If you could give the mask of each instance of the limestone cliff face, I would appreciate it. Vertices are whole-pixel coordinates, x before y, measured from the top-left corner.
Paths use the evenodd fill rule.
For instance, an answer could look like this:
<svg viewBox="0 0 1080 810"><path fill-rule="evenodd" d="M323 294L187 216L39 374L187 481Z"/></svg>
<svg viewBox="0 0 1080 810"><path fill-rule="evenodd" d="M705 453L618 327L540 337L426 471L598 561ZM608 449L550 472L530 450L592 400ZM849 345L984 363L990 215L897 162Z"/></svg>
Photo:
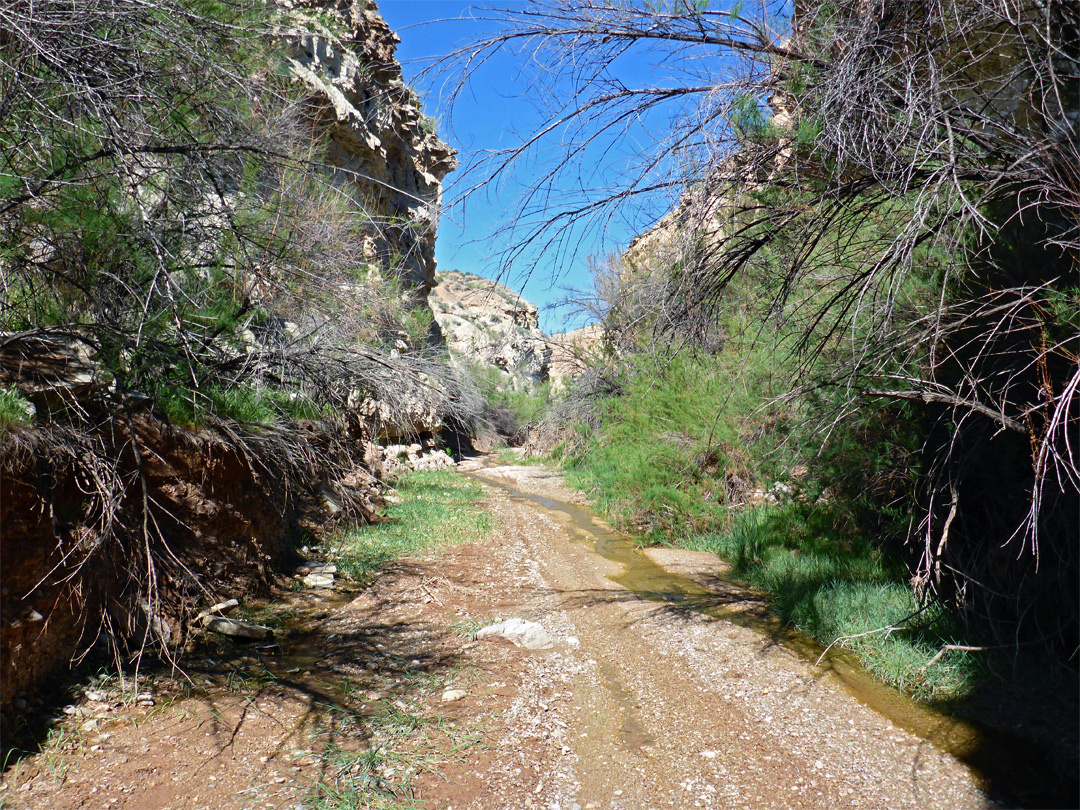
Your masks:
<svg viewBox="0 0 1080 810"><path fill-rule="evenodd" d="M434 245L443 178L456 167L455 151L438 138L431 123L420 111L417 97L405 84L394 52L400 40L378 13L376 3L351 0L279 0L292 27L286 35L291 70L311 90L306 113L321 141L326 144L325 161L340 170L340 181L372 219L365 227L365 258L380 268L394 270L423 299L435 280Z"/></svg>
<svg viewBox="0 0 1080 810"><path fill-rule="evenodd" d="M265 591L277 565L301 532L312 536L339 519L372 520L382 502L374 476L384 464L376 443L395 439L405 418L417 423L414 434L437 427L437 419L420 396L412 413L358 396L344 415L268 430L245 444L248 427L178 429L151 402L135 398L119 419L90 345L76 340L0 334L0 388L17 390L33 404L37 418L15 428L0 427L0 556L4 561L0 611L0 735L47 677L66 670L73 658L110 636L125 650L144 639L177 650L189 641L196 611L221 598ZM421 304L435 279L434 239L443 177L455 167L454 151L436 136L404 81L393 51L399 41L370 2L280 0L274 49L308 92L303 101L304 134L317 148L316 159L332 166L334 186L352 197L364 214L357 224L371 275L394 271ZM334 278L337 295L360 298L367 288L357 281L344 288ZM245 329L246 349L265 337ZM88 415L83 422L69 425L68 411ZM295 339L297 324L284 321L282 329ZM355 271L356 267L331 267L327 274ZM402 462L416 456L409 445ZM277 293L252 291L262 299Z"/></svg>
<svg viewBox="0 0 1080 810"><path fill-rule="evenodd" d="M498 369L501 373L500 386L517 390L529 389L542 382L551 382L555 389L565 388L571 379L581 374L602 350L603 330L601 324L593 324L570 332L548 335L540 329L537 307L502 284L468 273L449 271L437 273L438 284L431 292L429 302L451 354L456 359Z"/></svg>
<svg viewBox="0 0 1080 810"><path fill-rule="evenodd" d="M516 389L527 388L548 380L552 351L548 336L539 329L538 308L503 285L475 275L457 271L439 272L437 279L438 283L428 300L452 356L456 359L498 369L502 376L500 385Z"/></svg>
<svg viewBox="0 0 1080 810"><path fill-rule="evenodd" d="M549 339L552 350L549 374L554 388L559 389L567 387L572 379L584 373L605 351L604 324L595 323L570 331L551 335Z"/></svg>

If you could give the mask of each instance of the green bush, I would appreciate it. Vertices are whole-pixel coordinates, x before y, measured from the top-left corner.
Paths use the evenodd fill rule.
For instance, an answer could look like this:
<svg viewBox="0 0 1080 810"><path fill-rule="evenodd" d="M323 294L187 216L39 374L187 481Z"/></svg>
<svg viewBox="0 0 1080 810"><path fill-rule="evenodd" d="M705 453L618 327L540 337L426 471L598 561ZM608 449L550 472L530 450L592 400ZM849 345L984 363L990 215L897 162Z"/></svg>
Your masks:
<svg viewBox="0 0 1080 810"><path fill-rule="evenodd" d="M210 385L196 391L173 386L165 386L160 390L155 402L157 408L169 422L182 427L200 427L211 417L256 425L271 425L285 418L298 419L316 419L326 410L301 393L269 388L258 388L242 385L227 387Z"/></svg>
<svg viewBox="0 0 1080 810"><path fill-rule="evenodd" d="M755 442L755 411L764 404L772 388L772 351L760 346L745 363L730 365L714 357L686 353L667 358L642 355L628 359L618 373L619 385L587 406L596 423L577 423L577 440L568 444L564 464L570 469L569 481L589 493L620 528L644 533L649 540L663 540L716 530L727 523L730 493L724 476L749 478L747 445Z"/></svg>

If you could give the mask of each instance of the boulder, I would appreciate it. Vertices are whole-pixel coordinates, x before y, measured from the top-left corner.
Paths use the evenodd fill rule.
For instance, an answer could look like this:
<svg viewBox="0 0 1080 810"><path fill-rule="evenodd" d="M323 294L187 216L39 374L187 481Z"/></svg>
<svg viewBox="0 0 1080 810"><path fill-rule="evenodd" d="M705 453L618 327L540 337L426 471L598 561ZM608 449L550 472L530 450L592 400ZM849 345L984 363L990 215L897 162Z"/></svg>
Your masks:
<svg viewBox="0 0 1080 810"><path fill-rule="evenodd" d="M540 624L519 618L514 618L482 628L476 634L476 639L495 638L508 640L516 646L520 646L532 650L548 649L554 646L554 640Z"/></svg>

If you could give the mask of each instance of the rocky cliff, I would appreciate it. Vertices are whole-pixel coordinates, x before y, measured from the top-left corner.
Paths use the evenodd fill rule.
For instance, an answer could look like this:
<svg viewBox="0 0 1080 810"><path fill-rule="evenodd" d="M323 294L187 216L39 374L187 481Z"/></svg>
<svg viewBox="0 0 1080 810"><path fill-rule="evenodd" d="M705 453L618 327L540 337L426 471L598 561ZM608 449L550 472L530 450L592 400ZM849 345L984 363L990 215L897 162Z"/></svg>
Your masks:
<svg viewBox="0 0 1080 810"><path fill-rule="evenodd" d="M552 334L549 339L552 350L549 374L554 388L565 388L572 379L585 372L589 366L605 351L605 335L604 324L594 323L571 331Z"/></svg>
<svg viewBox="0 0 1080 810"><path fill-rule="evenodd" d="M372 218L365 226L364 258L373 265L395 270L422 299L435 280L434 242L442 189L441 180L456 167L455 151L437 137L432 121L421 113L417 96L406 85L394 53L400 40L378 13L375 3L356 0L281 0L293 24L287 35L291 71L312 91L305 109L316 135L325 145L325 161L339 170L340 180Z"/></svg>
<svg viewBox="0 0 1080 810"><path fill-rule="evenodd" d="M437 273L437 284L429 298L429 303L452 356L457 360L499 370L501 386L516 389L526 389L549 380L552 349L548 336L539 328L538 308L502 284L471 274L454 271Z"/></svg>
<svg viewBox="0 0 1080 810"><path fill-rule="evenodd" d="M571 379L584 371L590 359L599 353L603 338L603 328L598 323L568 332L548 335L540 329L537 307L504 285L476 275L457 271L437 273L437 285L430 294L429 302L446 344L455 360L498 370L500 387L525 391L534 389L539 383L550 382L554 389L565 388Z"/></svg>

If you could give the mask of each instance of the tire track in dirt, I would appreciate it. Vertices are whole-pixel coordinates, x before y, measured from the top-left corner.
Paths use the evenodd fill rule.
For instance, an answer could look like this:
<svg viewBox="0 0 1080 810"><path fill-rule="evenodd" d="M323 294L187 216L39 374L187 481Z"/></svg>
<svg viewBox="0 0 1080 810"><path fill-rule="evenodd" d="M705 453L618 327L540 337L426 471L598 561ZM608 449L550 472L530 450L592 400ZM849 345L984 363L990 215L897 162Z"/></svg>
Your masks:
<svg viewBox="0 0 1080 810"><path fill-rule="evenodd" d="M427 556L406 560L349 602L321 591L286 594L289 608L313 616L299 651L261 654L257 648L238 649L235 660L209 661L197 680L218 683L193 696L156 692L154 709L89 700L73 707L72 729L87 728L75 747L32 758L0 780L0 806L28 810L107 807L114 810L297 810L314 807L310 787L317 779L334 785L344 774L318 748L360 753L381 744L370 730L396 711L419 720L426 759L387 763L380 776L397 780L403 767L416 769L409 788L417 806L440 810L713 808L984 808L992 806L971 769L861 704L799 657L750 629L640 597L615 582L623 567L597 554L568 516L491 486L485 505L496 516L497 528L484 542L438 549ZM556 641L550 650L529 651L503 642L467 640L455 626L512 617L540 622ZM535 496L576 502L553 473L534 467L479 468L472 471ZM413 806L403 793L370 807ZM248 673L234 688L225 688L230 671Z"/></svg>
<svg viewBox="0 0 1080 810"><path fill-rule="evenodd" d="M523 609L531 614L568 620L580 645L574 652L581 672L565 714L575 784L551 806L623 808L790 808L851 807L972 808L992 806L970 768L864 706L795 655L749 629L641 599L609 578L621 574L621 567L599 556L578 538L565 517L520 500L502 496L494 501L505 526L523 525L525 518L514 513L540 512L550 529L524 532L527 554L537 561L544 586ZM521 492L569 501L574 499L550 473L534 467L502 467L477 470L478 477L511 484Z"/></svg>

